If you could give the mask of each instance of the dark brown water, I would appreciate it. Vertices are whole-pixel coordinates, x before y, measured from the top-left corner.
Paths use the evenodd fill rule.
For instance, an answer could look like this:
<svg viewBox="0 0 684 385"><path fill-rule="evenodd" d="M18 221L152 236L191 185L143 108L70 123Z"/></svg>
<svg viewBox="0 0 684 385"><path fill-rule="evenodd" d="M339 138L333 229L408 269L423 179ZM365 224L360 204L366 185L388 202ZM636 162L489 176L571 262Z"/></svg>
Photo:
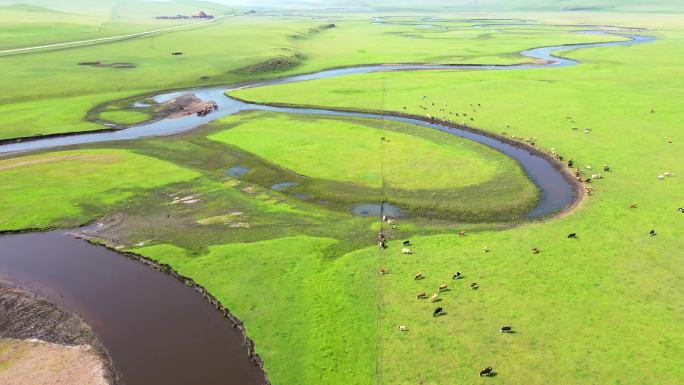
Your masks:
<svg viewBox="0 0 684 385"><path fill-rule="evenodd" d="M172 277L106 249L68 236L66 231L0 236L0 277L36 293L67 310L81 315L99 337L108 350L126 385L238 385L263 384L265 379L264 373L249 360L240 332L199 294Z"/></svg>

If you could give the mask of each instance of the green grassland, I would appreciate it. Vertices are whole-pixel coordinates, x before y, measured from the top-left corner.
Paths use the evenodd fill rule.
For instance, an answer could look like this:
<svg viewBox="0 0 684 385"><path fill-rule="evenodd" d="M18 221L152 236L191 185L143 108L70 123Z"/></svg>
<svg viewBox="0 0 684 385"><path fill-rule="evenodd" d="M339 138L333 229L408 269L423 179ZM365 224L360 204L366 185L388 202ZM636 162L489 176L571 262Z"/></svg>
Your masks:
<svg viewBox="0 0 684 385"><path fill-rule="evenodd" d="M28 47L122 35L147 31L196 22L196 20L156 20L155 16L183 14L192 15L203 9L207 12L219 16L228 12L230 8L216 4L191 1L167 1L163 2L132 0L94 1L83 2L55 1L34 1L28 0L15 5L13 1L0 1L0 50Z"/></svg>
<svg viewBox="0 0 684 385"><path fill-rule="evenodd" d="M507 191L500 201L531 200L519 168L492 151L427 129L367 121L251 112L220 120L193 132L172 137L85 146L82 150L54 152L0 160L0 229L75 225L105 215L118 221L104 236L119 245L169 264L208 288L244 322L274 384L621 384L680 384L682 378L684 294L681 288L684 225L681 170L684 139L681 134L683 25L678 15L651 17L583 13L572 17L559 14L534 15L546 22L575 22L659 26L657 42L631 47L598 48L563 53L584 62L581 66L519 71L430 71L370 74L237 91L239 97L257 101L397 111L419 114L422 95L470 113L472 104L481 103L470 124L480 129L534 138L543 150L553 148L580 166L610 164L612 171L593 183L594 193L572 212L553 220L509 226L406 218L389 234L391 247L381 253L374 244L378 219L356 217L336 206L271 190L271 184L294 179L315 194L320 179L329 184L318 192L332 194L330 187L358 180L355 189L376 199L378 135L429 164L435 169L410 169L398 150L386 170L389 182L401 186L388 196L389 201L403 189L428 192L435 186L462 189L472 180L517 183L521 191ZM211 74L211 82L228 82L352 64L405 61L453 60L519 62L516 51L536 45L582 42L595 37L568 34L569 28L506 27L511 33L493 33L487 38L458 39L456 30L439 33L414 26L380 25L351 21L304 38L292 38L321 23L300 19L238 18L212 27L99 46L12 57L0 60L0 80L12 85L0 108L24 115L0 113L0 126L5 138L66 130L95 128L79 122L92 105L157 89L201 84L198 77ZM302 64L278 71L256 74L234 71L269 60L276 54L302 53ZM30 104L45 101L56 110L62 100L64 114L33 124ZM140 65L130 70L74 66L82 60L132 61ZM436 305L414 297L419 290L433 294L442 283L450 286ZM191 54L177 60L149 50L168 51L180 45ZM454 180L444 171L454 159L467 165ZM242 179L228 176L227 169L237 166L250 168ZM401 240L412 239L414 255L401 255ZM479 378L479 369L494 366L497 377ZM511 324L516 334L500 334L498 328ZM435 306L443 306L447 315L431 317ZM678 175L661 181L655 178L667 170ZM458 50L436 53L421 45L442 51L452 43ZM466 276L461 281L450 280L457 269ZM194 203L176 203L179 197L193 197ZM467 192L474 199L484 195L477 189ZM435 35L451 38L446 42L434 42ZM219 43L196 43L203 36ZM468 230L468 236L458 238L456 230ZM566 239L569 232L577 232L580 239ZM482 202L485 211L498 202ZM566 116L577 120L577 132ZM413 280L420 271L426 279Z"/></svg>
<svg viewBox="0 0 684 385"><path fill-rule="evenodd" d="M226 305L248 325L250 336L257 341L259 353L264 357L269 375L276 383L291 384L327 384L338 383L361 384L371 383L375 374L374 342L375 338L375 293L366 286L375 280L375 258L362 258L354 253L333 259L326 258L323 251L337 243L334 239L301 237L283 238L253 243L240 243L211 246L205 255L189 258L182 249L169 245L156 245L133 250L177 267L180 273L197 278L216 296L226 300ZM238 271L243 273L238 277L233 274ZM236 279L225 280L228 275Z"/></svg>
<svg viewBox="0 0 684 385"><path fill-rule="evenodd" d="M0 161L0 177L4 181L0 186L0 194L3 198L0 204L1 219L0 226L4 230L17 230L27 228L44 228L50 226L71 226L86 222L102 214L105 208L125 200L145 190L180 181L190 180L198 174L155 159L121 151L68 151L4 160ZM82 206L90 208L85 211Z"/></svg>
<svg viewBox="0 0 684 385"><path fill-rule="evenodd" d="M473 222L481 220L511 220L521 216L535 204L537 194L535 186L527 179L518 164L494 150L445 133L417 128L407 124L360 119L302 116L268 113L253 113L224 119L212 125L224 129L208 138L235 146L304 177L298 191L329 202L353 203L376 202L388 197L391 202L419 216L459 218ZM501 196L510 197L502 202Z"/></svg>
<svg viewBox="0 0 684 385"><path fill-rule="evenodd" d="M518 221L536 201L537 191L516 163L493 150L444 133L421 130L405 124L381 125L371 120L328 117L308 117L274 113L254 112L227 118L212 124L197 133L186 134L174 145L163 139L149 139L135 143L113 143L107 150L93 144L89 150L57 152L0 160L1 193L4 198L0 210L4 220L0 225L5 230L74 225L111 212L126 211L151 216L155 210L167 211L172 193L203 196L202 201L208 205L201 210L173 210L180 223L175 226L181 235L185 224L196 230L198 224L220 229L243 222L258 229L270 211L282 213L284 221L311 220L321 223L326 218L339 217L366 229L372 218L360 222L351 215L353 204L381 201L383 195L415 215L451 218L466 222ZM407 166L398 154L410 150L412 160L420 164L431 164L431 170ZM381 190L380 151L385 153L387 186ZM296 187L281 192L270 189L274 184L288 181L299 183ZM230 177L229 170L233 167L245 167L250 171L242 177ZM278 143L253 147L265 137L280 137ZM395 150L379 149L379 145L394 146ZM438 186L435 190L425 189L431 182ZM350 178L346 170L354 170L359 172ZM500 196L511 197L510 202L501 202ZM380 142L382 136L388 136L392 142ZM271 218L275 222L268 228L278 229L276 218ZM142 212L140 206L148 206L149 212ZM338 237L348 238L338 232L332 232ZM320 155L334 153L334 158ZM307 138L307 143L296 143Z"/></svg>
<svg viewBox="0 0 684 385"><path fill-rule="evenodd" d="M655 177L665 171L675 171L682 164L681 111L677 106L682 97L680 55L684 35L680 29L658 30L659 41L629 48L599 48L564 53L585 63L576 67L527 71L440 71L362 75L352 78L336 79L239 91L236 96L256 101L312 104L307 96L315 92L315 104L323 106L400 110L403 105L416 114L422 94L464 109L471 103L483 103L473 124L478 128L528 137L536 136L543 149L555 149L581 166L608 164L614 169L594 185L595 193L573 214L548 223L526 225L508 231L484 232L464 239L451 236L420 239L427 249L418 251L414 260L399 257L396 245L385 264L396 273L383 278L387 288L383 297L383 380L387 383L441 383L445 377L456 383L470 380L473 370L489 365L501 369L494 382L535 384L554 383L677 384L684 374L674 364L684 355L681 348L684 338L676 326L681 323L684 295L674 282L682 273L682 215L675 210L682 205L683 182L677 176L661 182ZM429 307L411 298L412 292L445 283L456 268L471 273L466 280L480 282L481 290L471 292L463 282L446 295L443 304L449 315L432 321ZM520 330L513 336L499 336L497 327L509 323ZM592 127L590 135L573 129L566 116L573 116L580 128ZM411 275L420 270L428 277L425 284L411 282ZM406 336L395 331L397 323L414 327ZM564 238L569 232L579 232L579 241ZM543 252L535 256L528 250L538 246ZM483 255L481 248L486 245L494 251ZM659 232L655 238L647 236L651 228ZM640 208L628 209L633 202Z"/></svg>
<svg viewBox="0 0 684 385"><path fill-rule="evenodd" d="M519 31L508 29L505 34L472 29L473 22L451 23L448 31L435 30L412 26L370 24L370 17L336 22L336 28L312 31L324 23L304 17L286 19L254 16L240 16L219 20L210 25L131 40L60 50L2 57L0 61L0 88L9 91L0 96L0 139L55 133L93 130L101 127L87 120L88 111L106 101L129 98L137 94L147 94L161 90L215 84L229 84L257 78L267 78L348 65L406 62L473 63L516 63L528 60L517 53L527 47L553 44L610 40L605 37L569 34L569 28L535 30L526 27ZM108 63L132 63L136 68L122 68L83 66L77 63L97 61ZM184 51L183 56L171 56L171 51ZM120 123L134 122L127 116ZM257 68L265 72L253 72L250 68Z"/></svg>

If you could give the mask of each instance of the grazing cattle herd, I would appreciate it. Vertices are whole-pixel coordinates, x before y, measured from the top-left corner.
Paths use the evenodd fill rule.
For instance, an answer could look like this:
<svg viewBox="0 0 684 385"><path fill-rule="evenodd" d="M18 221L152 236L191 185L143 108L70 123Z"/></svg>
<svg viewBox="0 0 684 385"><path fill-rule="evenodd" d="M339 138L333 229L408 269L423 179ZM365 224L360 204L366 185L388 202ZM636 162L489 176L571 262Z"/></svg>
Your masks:
<svg viewBox="0 0 684 385"><path fill-rule="evenodd" d="M575 176L580 183L585 183L584 188L588 196L592 194L592 187L587 184L594 180L604 179L602 173L592 173L590 178L583 177L581 168L575 168ZM441 301L438 293L449 291L448 284L440 284L437 292L429 297L429 302L433 303ZM406 255L412 255L413 251L409 247L413 245L408 239L402 242L401 254ZM496 375L492 367L486 367L479 372L480 377L492 377ZM437 306L432 313L432 318L447 315L442 306ZM382 215L382 221L392 225L393 230L397 229L396 219ZM499 332L505 334L515 333L510 325L500 326ZM658 180L663 180L676 176L670 171L657 175ZM381 249L384 250L387 246L385 236L380 232L379 240ZM415 297L420 301L428 298L426 291L419 291ZM535 144L536 138L525 139L511 136L515 140L522 140L531 145ZM563 157L556 153L554 148L547 152L558 160L563 162ZM452 276L452 280L460 280L464 277L461 271L456 271ZM420 272L414 275L414 281L421 281L426 277ZM612 172L612 168L607 164L602 164L602 169L604 173ZM567 239L578 239L578 233L572 232L567 235ZM568 159L567 168L572 168L576 165L574 159ZM435 121L440 119L427 112L426 116L428 120ZM469 287L475 291L481 286L476 282L472 282ZM404 333L409 330L406 325L400 325L399 330ZM531 251L535 255L540 253L540 249L532 246ZM444 114L441 119L445 122L453 122L452 118L447 119ZM465 237L467 232L463 230L458 232L459 237ZM631 203L629 209L638 209L637 203ZM456 116L467 117L468 113L455 113ZM590 165L584 165L588 172L594 168ZM489 253L490 249L485 245L482 252ZM655 236L657 231L651 230L648 235ZM684 207L679 207L677 211L684 214ZM444 112L447 105L445 104L438 110ZM592 129L587 127L584 130L587 135ZM569 115L567 119L572 123L576 123ZM427 111L428 107L420 105L421 109ZM477 112L475 106L471 104L473 112ZM435 103L431 101L430 106L435 107ZM505 127L510 128L510 124L506 122ZM386 274L384 267L380 274ZM422 97L423 101L427 99L427 95ZM450 116L455 112L448 112ZM404 111L408 108L404 106ZM578 129L573 126L573 130ZM535 148L540 151L539 147Z"/></svg>
<svg viewBox="0 0 684 385"><path fill-rule="evenodd" d="M429 298L430 303L435 303L441 301L438 293L450 291L448 284L440 284L437 289L437 293L432 294ZM414 253L407 247L412 245L411 240L403 240L401 252L404 255L411 255ZM443 306L437 306L432 313L432 317L435 318L447 315ZM480 376L484 377L488 377L496 375L490 366L480 371ZM384 251L387 247L387 239L382 232L377 236L381 244L381 250ZM511 326L506 325L499 328L499 333L514 333ZM426 291L419 291L416 295L416 299L421 300L428 299ZM461 271L456 271L452 276L452 280L459 280L465 277ZM426 276L421 272L414 274L414 281L422 281ZM396 223L396 218L391 218L386 216L382 216L382 221L389 223ZM405 333L409 331L408 325L399 325L398 329L401 333ZM476 282L470 283L470 288L474 290L480 288ZM388 275L388 270L384 267L379 270L381 275ZM466 235L466 231L459 231L458 236L462 237ZM533 248L533 252L539 253L538 248ZM489 253L489 248L485 246L484 251Z"/></svg>

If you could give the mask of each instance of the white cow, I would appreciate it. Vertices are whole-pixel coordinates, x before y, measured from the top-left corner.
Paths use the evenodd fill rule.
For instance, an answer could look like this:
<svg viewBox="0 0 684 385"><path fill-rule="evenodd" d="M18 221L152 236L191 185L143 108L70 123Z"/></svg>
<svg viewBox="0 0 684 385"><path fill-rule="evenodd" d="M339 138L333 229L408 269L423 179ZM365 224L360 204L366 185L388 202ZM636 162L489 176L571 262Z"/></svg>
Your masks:
<svg viewBox="0 0 684 385"><path fill-rule="evenodd" d="M402 254L413 254L413 253L410 249L406 248L402 248Z"/></svg>

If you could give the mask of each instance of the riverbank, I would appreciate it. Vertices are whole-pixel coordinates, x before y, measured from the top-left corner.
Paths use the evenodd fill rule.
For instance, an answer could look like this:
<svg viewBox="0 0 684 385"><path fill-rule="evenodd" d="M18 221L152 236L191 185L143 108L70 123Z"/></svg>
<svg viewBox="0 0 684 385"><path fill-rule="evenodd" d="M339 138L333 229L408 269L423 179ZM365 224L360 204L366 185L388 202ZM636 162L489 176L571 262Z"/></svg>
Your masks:
<svg viewBox="0 0 684 385"><path fill-rule="evenodd" d="M119 377L112 360L104 346L85 322L78 315L65 311L47 300L22 289L14 287L7 283L0 282L0 360L4 363L0 368L0 383L25 384L59 383L120 385Z"/></svg>
<svg viewBox="0 0 684 385"><path fill-rule="evenodd" d="M57 231L5 235L0 237L0 271L12 282L44 296L39 307L23 305L27 300L23 294L19 303L15 298L16 294L12 290L8 306L3 303L2 313L15 314L3 322L2 336L9 338L39 338L48 342L100 346L106 346L108 354L116 364L116 380L127 385L182 385L187 383L226 385L262 384L266 381L263 371L251 361L246 351L242 332L212 307L190 287L189 282L173 279L140 263L123 257L117 252L73 238L71 232ZM72 319L54 311L50 303L80 316L80 322L71 321L61 328L66 333L53 333L49 327L58 321ZM101 343L91 342L88 325ZM40 326L43 319L47 327ZM3 308L18 310L7 311Z"/></svg>

